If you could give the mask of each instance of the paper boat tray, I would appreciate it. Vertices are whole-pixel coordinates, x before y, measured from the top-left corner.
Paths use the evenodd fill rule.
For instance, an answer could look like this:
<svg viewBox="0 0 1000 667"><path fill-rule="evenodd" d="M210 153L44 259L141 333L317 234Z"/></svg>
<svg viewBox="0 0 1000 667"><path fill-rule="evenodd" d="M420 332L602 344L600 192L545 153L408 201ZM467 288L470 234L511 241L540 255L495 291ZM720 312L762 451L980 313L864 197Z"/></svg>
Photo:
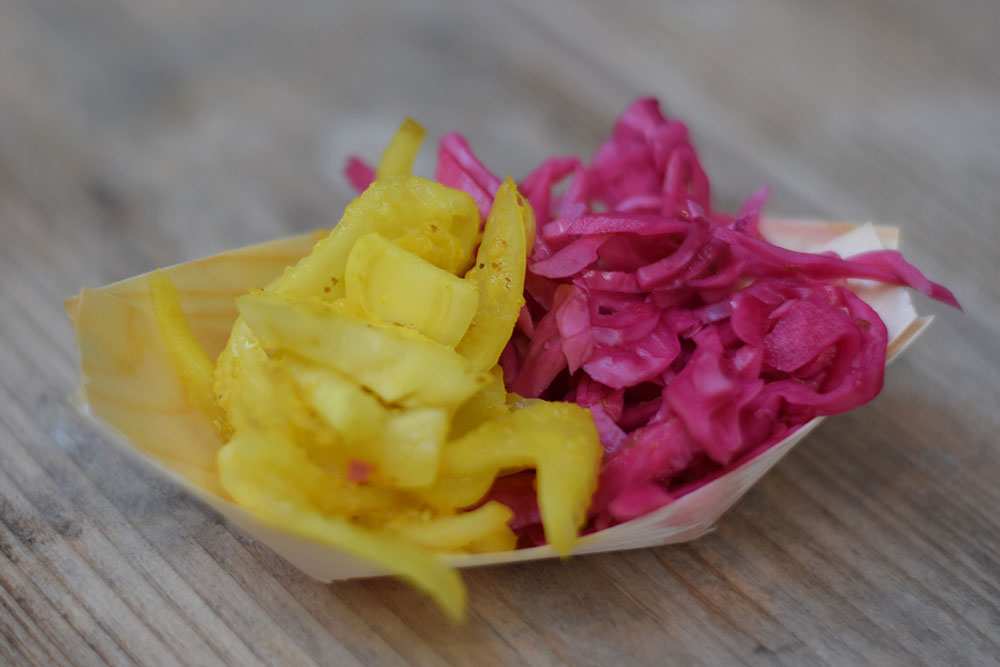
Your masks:
<svg viewBox="0 0 1000 667"><path fill-rule="evenodd" d="M146 275L141 275L98 289L86 289L65 304L81 351L81 386L76 398L79 409L114 442L135 453L246 532L316 579L327 581L382 575L387 573L323 543L297 535L231 501L218 483L215 455L223 443L206 417L186 400L157 328ZM310 250L321 234L306 234L232 251L165 269L178 288L182 305L195 334L213 358L222 350L237 314L235 299L249 288L264 286ZM581 538L572 553L578 554L640 548L688 541L703 535L745 492L823 420L817 417L777 444L750 453L711 480L657 511L623 524ZM810 251L833 250L844 256L898 244L898 230L892 227L770 219L761 222L761 231L770 241L792 249ZM851 286L885 321L889 334L889 360L899 354L931 321L917 316L906 290L853 280ZM552 547L544 546L507 552L443 555L447 562L459 568L558 557Z"/></svg>

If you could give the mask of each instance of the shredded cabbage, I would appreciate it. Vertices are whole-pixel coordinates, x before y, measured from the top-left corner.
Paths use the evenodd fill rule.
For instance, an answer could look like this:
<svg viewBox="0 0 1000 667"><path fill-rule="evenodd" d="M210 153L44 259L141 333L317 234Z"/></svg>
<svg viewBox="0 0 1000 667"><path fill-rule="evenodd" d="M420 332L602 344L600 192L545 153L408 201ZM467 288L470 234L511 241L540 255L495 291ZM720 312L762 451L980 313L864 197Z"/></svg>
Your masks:
<svg viewBox="0 0 1000 667"><path fill-rule="evenodd" d="M780 440L815 416L841 413L872 400L882 387L888 337L885 325L869 306L844 286L849 277L911 287L959 309L953 293L928 279L893 249L846 257L790 251L765 241L758 232L758 220L769 191L765 187L749 197L734 217L711 209L709 182L683 123L665 118L656 99L644 98L628 106L588 166L575 157L549 157L518 185L535 210L537 231L525 281L526 304L500 361L508 390L524 397L572 401L591 410L605 450L599 485L590 508L592 531L632 519L671 502L679 493L752 452ZM487 212L500 181L486 169L461 135L449 134L441 140L436 179L468 193ZM530 472L499 479L488 497L514 509L511 525L526 545L543 540ZM347 170L353 183L361 188L369 173L355 165Z"/></svg>

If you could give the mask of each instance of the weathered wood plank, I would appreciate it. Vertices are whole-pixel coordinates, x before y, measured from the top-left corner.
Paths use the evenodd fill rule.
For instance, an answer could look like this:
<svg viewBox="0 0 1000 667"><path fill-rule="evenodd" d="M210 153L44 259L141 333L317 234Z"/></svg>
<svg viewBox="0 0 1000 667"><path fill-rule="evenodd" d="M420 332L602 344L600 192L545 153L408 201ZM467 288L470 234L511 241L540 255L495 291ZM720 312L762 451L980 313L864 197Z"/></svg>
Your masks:
<svg viewBox="0 0 1000 667"><path fill-rule="evenodd" d="M1000 648L1000 502L998 441L1000 392L1000 189L1000 48L993 36L1000 19L997 2L856 2L808 4L779 0L672 3L462 3L452 0L401 3L229 2L92 0L85 9L55 0L0 1L0 508L0 661L12 664L871 664L996 664ZM953 286L967 311L960 316L921 299L921 308L942 315L925 338L891 369L883 395L867 407L831 421L800 446L705 538L689 545L470 572L470 621L454 628L421 596L393 580L320 585L232 528L85 427L64 400L76 383L75 352L59 303L83 284L95 285L224 249L333 223L350 196L338 171L347 152L375 154L404 113L425 121L432 135L460 129L498 171L521 173L549 153L590 153L629 97L649 91L691 126L721 203L730 208L763 183L772 185L772 211L788 215L878 220L902 225L904 251L932 277Z"/></svg>

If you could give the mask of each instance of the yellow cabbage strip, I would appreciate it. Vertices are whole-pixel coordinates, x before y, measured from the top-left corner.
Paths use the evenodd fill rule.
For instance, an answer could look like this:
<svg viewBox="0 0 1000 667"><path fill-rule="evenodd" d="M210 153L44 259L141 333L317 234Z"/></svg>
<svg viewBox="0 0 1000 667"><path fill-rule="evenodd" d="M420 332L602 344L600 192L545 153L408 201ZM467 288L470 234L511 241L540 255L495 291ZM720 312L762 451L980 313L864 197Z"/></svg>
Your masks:
<svg viewBox="0 0 1000 667"><path fill-rule="evenodd" d="M410 514L404 514L388 524L386 528L415 543L432 550L450 552L457 551L476 541L491 538L495 539L495 534L505 529L509 532L507 525L514 513L506 506L496 501L491 501L473 510L457 514L436 517Z"/></svg>
<svg viewBox="0 0 1000 667"><path fill-rule="evenodd" d="M419 177L409 177L385 181L376 181L348 206L340 221L326 238L318 242L311 253L285 272L269 289L279 293L320 296L332 300L345 295L343 280L348 256L356 240L374 231L391 241L401 241L399 245L446 271L457 273L467 267L479 235L479 215L474 200L467 194Z"/></svg>
<svg viewBox="0 0 1000 667"><path fill-rule="evenodd" d="M439 408L390 409L381 404L377 398L342 374L330 368L314 365L289 354L277 354L274 363L287 376L304 405L307 415L315 414L321 422L306 426L304 435L311 445L307 448L326 465L348 471L352 461L366 463L371 469L365 481L380 486L403 488L425 487L437 479L440 453L450 426L449 413Z"/></svg>
<svg viewBox="0 0 1000 667"><path fill-rule="evenodd" d="M289 350L307 359L339 370L376 394L385 402L408 406L456 407L476 392L488 379L485 374L474 372L466 361L452 350L409 329L359 320L341 314L320 300L293 298L265 292L255 292L239 298L237 304L242 316L266 348Z"/></svg>
<svg viewBox="0 0 1000 667"><path fill-rule="evenodd" d="M527 467L536 468L538 502L548 543L565 555L575 542L578 530L586 518L586 510L596 485L603 450L590 411L573 404L542 402L511 412L508 416L487 422L445 447L442 459L442 474L454 477L465 477L514 468Z"/></svg>
<svg viewBox="0 0 1000 667"><path fill-rule="evenodd" d="M324 542L356 557L375 564L408 581L434 599L451 618L459 621L465 613L466 590L457 571L445 564L439 556L409 541L356 525L347 520L317 509L299 477L300 467L296 466L287 471L273 468L274 460L259 461L254 458L264 451L279 449L266 443L254 442L234 437L219 453L219 467L222 484L236 501L294 533Z"/></svg>
<svg viewBox="0 0 1000 667"><path fill-rule="evenodd" d="M455 346L465 334L477 310L479 295L475 285L440 268L373 232L359 238L354 244L347 261L345 272L345 287L347 299L359 304L364 310L386 323L407 326L444 345Z"/></svg>
<svg viewBox="0 0 1000 667"><path fill-rule="evenodd" d="M213 393L214 364L195 336L182 309L176 287L167 275L160 271L155 271L150 276L151 295L158 325L172 362L177 370L181 385L189 401L203 411L221 431L225 422L224 414L216 402Z"/></svg>
<svg viewBox="0 0 1000 667"><path fill-rule="evenodd" d="M530 207L520 197L512 180L508 178L500 187L484 229L482 242L477 253L474 267L465 276L477 285L479 292L479 307L467 332L456 348L476 369L487 370L495 366L507 342L510 338L519 312L524 302L523 292L527 250L525 240L526 219L534 217Z"/></svg>
<svg viewBox="0 0 1000 667"><path fill-rule="evenodd" d="M381 181L398 178L411 176L413 164L425 135L424 129L416 122L410 118L406 118L385 150L377 166L375 179Z"/></svg>
<svg viewBox="0 0 1000 667"><path fill-rule="evenodd" d="M413 495L432 509L443 512L448 512L464 509L474 505L488 492L494 481L496 474L495 470L475 474L464 477L452 477L440 475L431 486L412 490Z"/></svg>
<svg viewBox="0 0 1000 667"><path fill-rule="evenodd" d="M499 366L495 366L490 372L488 382L475 394L459 407L452 421L450 438L454 439L460 437L485 422L506 415L509 411L507 400L508 395L505 388L502 371Z"/></svg>
<svg viewBox="0 0 1000 667"><path fill-rule="evenodd" d="M517 545L517 537L507 524L498 526L496 530L480 538L470 541L465 547L465 551L472 553L494 553L514 550Z"/></svg>
<svg viewBox="0 0 1000 667"><path fill-rule="evenodd" d="M289 378L305 404L309 406L325 424L350 445L362 446L366 442L378 437L388 416L388 409L380 403L376 397L343 374L332 368L313 364L295 355L281 353L273 357L274 365Z"/></svg>

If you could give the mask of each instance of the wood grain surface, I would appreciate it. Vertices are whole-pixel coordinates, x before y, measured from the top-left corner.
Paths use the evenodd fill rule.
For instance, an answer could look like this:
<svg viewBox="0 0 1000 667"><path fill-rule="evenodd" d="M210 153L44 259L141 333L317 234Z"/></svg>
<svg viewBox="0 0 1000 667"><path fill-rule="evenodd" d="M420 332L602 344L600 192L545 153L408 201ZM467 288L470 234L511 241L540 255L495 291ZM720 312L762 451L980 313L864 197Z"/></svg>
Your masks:
<svg viewBox="0 0 1000 667"><path fill-rule="evenodd" d="M0 664L389 664L657 665L662 664L996 664L1000 648L1000 289L1000 3L875 0L651 3L420 0L380 3L310 0L0 0ZM394 579L317 584L133 461L80 422L66 401L76 382L76 351L60 302L84 285L96 285L221 250L333 224L350 196L339 169L349 151L374 156L405 113L422 121L432 135L461 130L496 170L520 174L551 153L590 155L628 100L652 92L691 126L722 207L731 207L763 183L773 187L769 212L786 216L881 221L903 227L903 251L930 276L952 287L966 307L964 315L919 298L920 310L940 315L931 330L892 367L882 396L862 409L830 420L786 458L706 537L686 545L467 572L472 610L467 624L453 627L427 600ZM429 170L432 150L417 165Z"/></svg>

